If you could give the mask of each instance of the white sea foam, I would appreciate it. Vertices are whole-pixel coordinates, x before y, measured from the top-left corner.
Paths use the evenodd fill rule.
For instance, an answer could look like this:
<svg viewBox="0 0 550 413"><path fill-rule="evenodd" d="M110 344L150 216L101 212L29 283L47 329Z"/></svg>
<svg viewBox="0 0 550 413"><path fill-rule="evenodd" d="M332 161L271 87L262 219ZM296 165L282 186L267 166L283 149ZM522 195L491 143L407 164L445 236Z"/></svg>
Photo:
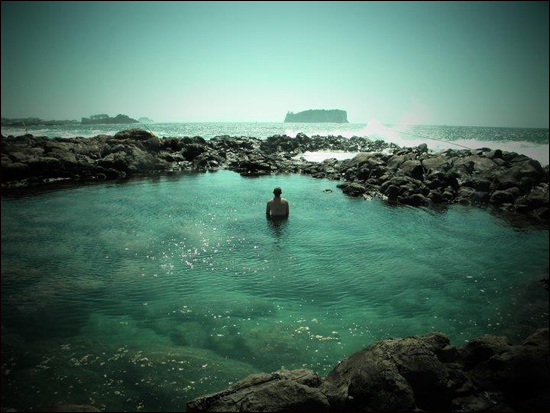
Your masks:
<svg viewBox="0 0 550 413"><path fill-rule="evenodd" d="M333 152L335 151L327 152L322 151L314 152L309 152L309 151L295 157L295 159L303 158L310 162L321 162L327 159L334 158L338 160L343 160L352 158L358 154L355 152Z"/></svg>
<svg viewBox="0 0 550 413"><path fill-rule="evenodd" d="M295 136L302 131L309 136L318 135L340 135L345 137L360 136L394 143L400 146L415 146L426 142L431 150L437 151L464 146L474 149L484 147L520 153L536 159L544 165L549 163L548 131L507 128L443 127L428 127L407 125L403 123L391 127L375 120L371 120L366 124L295 124L273 123L181 123L156 124L145 127L158 136L202 136L207 139L219 135L266 137L284 133L289 136ZM101 134L113 135L120 130L132 127L142 127L143 125L70 125L64 126L41 127L36 129L29 128L28 132L36 136L65 137L91 137ZM3 136L25 134L25 129L20 127L1 127ZM321 154L306 154L306 158L323 161L327 156L340 158L348 155L337 153L332 155L320 153Z"/></svg>
<svg viewBox="0 0 550 413"><path fill-rule="evenodd" d="M330 135L350 138L354 136L367 137L373 140L382 140L389 143L394 143L402 147L413 147L424 143L428 144L429 148L434 151L442 151L448 149L464 149L464 147L473 149L484 148L498 149L523 154L537 160L543 165L549 164L549 144L542 144L533 142L505 140L500 141L492 140L464 139L449 140L437 139L433 139L426 136L412 136L413 132L410 132L401 125L395 126L387 126L375 121L370 121L365 127L355 130L321 130L308 134L311 136L316 135L325 136ZM313 161L326 159L321 153L308 153L308 158ZM295 130L286 130L288 136L296 136L299 132Z"/></svg>

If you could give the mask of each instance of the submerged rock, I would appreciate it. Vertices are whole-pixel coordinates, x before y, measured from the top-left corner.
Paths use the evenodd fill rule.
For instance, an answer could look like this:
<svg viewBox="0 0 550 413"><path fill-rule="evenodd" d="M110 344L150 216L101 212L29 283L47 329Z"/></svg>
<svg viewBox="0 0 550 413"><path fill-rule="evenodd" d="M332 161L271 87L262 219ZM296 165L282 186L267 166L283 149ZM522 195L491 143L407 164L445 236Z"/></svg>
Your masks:
<svg viewBox="0 0 550 413"><path fill-rule="evenodd" d="M53 412L99 412L102 411L93 406L89 405L57 405L48 410L48 411Z"/></svg>
<svg viewBox="0 0 550 413"><path fill-rule="evenodd" d="M220 392L195 399L187 403L190 411L374 411L546 411L549 404L549 329L539 330L518 345L513 345L505 337L485 336L475 339L458 349L450 345L448 337L440 333L380 341L354 354L342 362L323 378L308 370L282 370L274 373L252 375Z"/></svg>

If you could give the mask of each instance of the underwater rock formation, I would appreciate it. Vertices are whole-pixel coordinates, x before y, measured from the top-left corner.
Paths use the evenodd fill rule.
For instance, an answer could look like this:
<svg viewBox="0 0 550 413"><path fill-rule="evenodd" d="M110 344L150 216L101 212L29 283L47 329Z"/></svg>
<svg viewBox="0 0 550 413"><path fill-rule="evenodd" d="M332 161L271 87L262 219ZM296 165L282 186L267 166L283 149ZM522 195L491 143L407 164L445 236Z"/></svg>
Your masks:
<svg viewBox="0 0 550 413"><path fill-rule="evenodd" d="M159 138L142 129L123 130L113 136L101 135L91 138L50 138L27 135L1 138L2 158L1 163L2 189L23 187L61 181L91 181L123 178L133 175L181 171L206 171L221 168L235 171L244 176L257 176L276 173L303 173L313 177L344 181L339 187L348 195L368 199L379 197L391 203L414 206L435 206L456 203L466 205L490 206L498 210L526 216L536 221L548 223L549 217L549 182L548 165L544 169L538 161L516 153L484 148L475 150L448 150L441 152L431 152L425 144L416 147L404 148L382 141L373 141L367 138L334 136L322 137L299 134L295 137L276 135L265 139L222 136L207 140L200 137ZM336 151L359 152L354 158L343 161L328 159L319 163L309 162L298 156L307 151Z"/></svg>
<svg viewBox="0 0 550 413"><path fill-rule="evenodd" d="M230 412L277 411L471 411L547 411L549 404L549 329L540 329L518 345L513 345L505 337L486 335L471 341L459 348L450 345L449 339L441 333L380 341L354 354L339 364L324 379L310 370L283 370L268 374L263 373L251 375L220 392L198 398L188 402L188 411Z"/></svg>

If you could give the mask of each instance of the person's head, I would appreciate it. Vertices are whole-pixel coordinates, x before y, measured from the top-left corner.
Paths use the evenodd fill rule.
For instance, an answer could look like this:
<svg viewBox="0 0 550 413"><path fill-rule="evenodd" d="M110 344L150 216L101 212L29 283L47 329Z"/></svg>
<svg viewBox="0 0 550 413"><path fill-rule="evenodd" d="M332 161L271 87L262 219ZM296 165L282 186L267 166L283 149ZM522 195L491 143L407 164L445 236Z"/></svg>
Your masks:
<svg viewBox="0 0 550 413"><path fill-rule="evenodd" d="M276 197L280 197L282 193L282 191L280 187L275 187L273 191L273 193Z"/></svg>

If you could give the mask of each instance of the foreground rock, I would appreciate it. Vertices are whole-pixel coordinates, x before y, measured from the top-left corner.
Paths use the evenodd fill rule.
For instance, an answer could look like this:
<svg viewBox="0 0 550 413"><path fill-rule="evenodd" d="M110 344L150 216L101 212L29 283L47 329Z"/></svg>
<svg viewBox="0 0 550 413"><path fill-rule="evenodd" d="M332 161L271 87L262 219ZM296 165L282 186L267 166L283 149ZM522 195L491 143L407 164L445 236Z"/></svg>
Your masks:
<svg viewBox="0 0 550 413"><path fill-rule="evenodd" d="M339 186L346 195L368 199L379 197L389 202L416 207L457 203L465 205L491 206L496 209L523 215L537 221L549 222L549 180L548 165L545 169L537 161L516 153L485 149L473 150L449 150L437 153L430 152L425 144L412 148L401 148L393 144L356 137L350 139L339 136L322 137L299 134L294 138L278 135L264 139L222 136L207 141L200 137L187 138L158 138L145 130L133 129L120 132L113 136L101 135L91 138L52 139L27 135L16 137L2 137L2 188L23 187L61 181L90 181L123 178L135 175L179 171L212 171L220 168L232 170L244 176L258 176L279 173L303 173L313 177L345 181ZM298 156L307 151L336 151L359 152L355 158L344 161L329 159L319 163L308 162Z"/></svg>
<svg viewBox="0 0 550 413"><path fill-rule="evenodd" d="M269 374L252 375L220 392L195 399L188 403L188 411L232 412L273 411L455 411L549 411L549 329L540 329L520 344L514 346L504 337L487 335L471 341L460 348L451 346L447 337L440 333L397 339L384 340L356 353L339 364L325 379L308 370L284 370Z"/></svg>
<svg viewBox="0 0 550 413"><path fill-rule="evenodd" d="M323 379L309 370L283 370L270 374L254 374L223 391L214 395L196 399L188 403L188 410L193 411L235 412L250 411L286 411L290 412L309 411L322 412L329 411L330 406L327 397L320 389Z"/></svg>

